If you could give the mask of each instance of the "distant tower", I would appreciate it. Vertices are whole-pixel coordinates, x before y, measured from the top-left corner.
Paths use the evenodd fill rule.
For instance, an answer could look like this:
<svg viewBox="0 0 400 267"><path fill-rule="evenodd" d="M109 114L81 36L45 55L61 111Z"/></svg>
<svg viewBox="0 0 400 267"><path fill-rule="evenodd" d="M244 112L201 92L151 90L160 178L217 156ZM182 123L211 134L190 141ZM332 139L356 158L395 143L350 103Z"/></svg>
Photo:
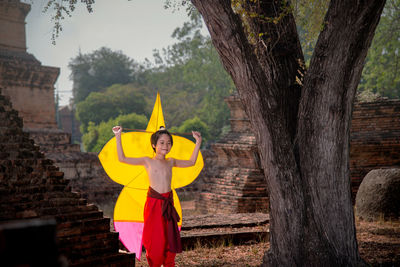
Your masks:
<svg viewBox="0 0 400 267"><path fill-rule="evenodd" d="M9 96L14 107L19 113L23 117L25 130L52 128L56 130L57 126L55 116L54 85L59 74L59 68L43 66L34 56L26 52L25 19L30 10L30 4L21 3L19 0L8 0L0 2L0 87L2 87L2 93Z"/></svg>
<svg viewBox="0 0 400 267"><path fill-rule="evenodd" d="M22 3L18 0L0 0L0 90L2 94L9 96L13 107L23 119L24 131L29 132L30 136L46 155L50 159L64 172L64 178L69 179L72 190L80 192L92 202L96 203L104 209L108 207L110 201L116 200L122 187L107 177L95 153L81 153L79 144L71 144L71 135L57 128L55 106L54 85L59 74L59 68L43 66L34 56L26 52L25 25L25 19L30 10L30 5ZM110 210L108 216L112 215Z"/></svg>

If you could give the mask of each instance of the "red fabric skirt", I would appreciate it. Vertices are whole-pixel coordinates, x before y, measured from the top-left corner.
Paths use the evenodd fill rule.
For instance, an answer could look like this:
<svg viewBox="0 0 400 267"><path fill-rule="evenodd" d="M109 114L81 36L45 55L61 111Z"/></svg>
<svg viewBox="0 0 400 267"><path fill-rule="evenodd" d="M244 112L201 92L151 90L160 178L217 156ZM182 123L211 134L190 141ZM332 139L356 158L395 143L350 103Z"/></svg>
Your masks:
<svg viewBox="0 0 400 267"><path fill-rule="evenodd" d="M170 252L168 248L168 242L167 223L165 219L162 214L162 205L164 200L148 197L147 198L144 209L144 217L143 240L143 244L146 250L146 257L150 266L150 267L163 265L166 266L174 266L174 261L176 253ZM172 192L161 194L163 197L168 198Z"/></svg>

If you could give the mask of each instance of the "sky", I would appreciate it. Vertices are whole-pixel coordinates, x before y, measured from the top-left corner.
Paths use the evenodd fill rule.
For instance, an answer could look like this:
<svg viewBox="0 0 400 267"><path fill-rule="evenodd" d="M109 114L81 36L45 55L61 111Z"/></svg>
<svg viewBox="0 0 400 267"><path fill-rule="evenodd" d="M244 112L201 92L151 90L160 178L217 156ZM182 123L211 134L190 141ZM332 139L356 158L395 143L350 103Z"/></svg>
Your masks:
<svg viewBox="0 0 400 267"><path fill-rule="evenodd" d="M176 42L171 36L174 29L183 25L183 23L189 20L184 8L178 10L164 9L164 0L96 0L93 6L94 12L88 13L85 6L78 1L77 9L72 13L72 17L66 17L62 23L63 30L56 40L56 46L51 41L53 26L50 12L44 13L42 12L47 0L25 0L31 5L31 10L26 19L26 30L27 52L32 54L45 66L60 67L60 74L55 86L60 98L60 106L68 105L72 94L72 82L69 78L70 72L68 65L69 61L76 56L80 50L83 54L90 53L104 46L110 48L115 51L119 50L129 57L138 62L143 62L146 57L152 60L153 49L161 49Z"/></svg>

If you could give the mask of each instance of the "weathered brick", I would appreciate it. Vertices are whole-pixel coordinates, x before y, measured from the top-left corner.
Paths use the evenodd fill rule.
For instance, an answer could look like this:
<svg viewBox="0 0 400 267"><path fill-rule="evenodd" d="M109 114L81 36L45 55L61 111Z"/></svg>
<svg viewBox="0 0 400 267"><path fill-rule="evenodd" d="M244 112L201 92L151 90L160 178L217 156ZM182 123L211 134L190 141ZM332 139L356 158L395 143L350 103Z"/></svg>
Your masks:
<svg viewBox="0 0 400 267"><path fill-rule="evenodd" d="M211 157L206 158L205 169L202 173L199 193L197 197L196 208L203 212L212 212L227 213L240 211L247 212L259 209L267 210L268 200L265 179L260 166L260 161L254 136L251 131L247 117L237 96L231 96L226 99L231 111L231 131L217 143L211 146ZM372 169L385 167L400 166L400 100L381 100L376 102L366 103L355 103L354 108L350 140L350 171L353 200L363 177Z"/></svg>
<svg viewBox="0 0 400 267"><path fill-rule="evenodd" d="M212 153L208 153L212 156L205 158L205 169L201 175L202 183L200 190L196 197L196 209L204 213L230 213L268 211L268 199L265 180L260 164L257 147L254 136L250 130L250 124L244 111L238 96L229 96L226 101L231 110L231 131L217 143L211 146Z"/></svg>
<svg viewBox="0 0 400 267"><path fill-rule="evenodd" d="M65 240L72 237L91 236L95 238L84 241L78 238L68 243L59 242L59 251L68 258L69 266L78 266L82 264L86 266L134 266L134 255L118 253L119 245L118 234L110 233L110 218L103 218L103 214L95 205L89 204L80 194L71 192L71 187L67 186L69 180L64 179L64 173L55 166L52 160L46 159L43 154L26 133L22 131L22 124L16 113L2 95L0 95L0 102L7 106L0 106L0 116L2 120L0 124L0 221L6 221L18 219L22 220L34 218L56 218L58 232L56 237L60 240Z"/></svg>

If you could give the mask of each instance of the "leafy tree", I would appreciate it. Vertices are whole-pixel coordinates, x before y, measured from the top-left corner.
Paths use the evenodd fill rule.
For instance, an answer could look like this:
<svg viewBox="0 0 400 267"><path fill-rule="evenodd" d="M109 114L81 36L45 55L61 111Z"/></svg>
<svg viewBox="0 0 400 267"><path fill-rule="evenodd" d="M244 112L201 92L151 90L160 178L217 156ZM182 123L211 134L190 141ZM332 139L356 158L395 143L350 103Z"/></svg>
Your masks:
<svg viewBox="0 0 400 267"><path fill-rule="evenodd" d="M208 126L202 120L196 116L194 118L190 119L187 120L182 123L181 126L177 127L176 126L171 128L170 131L174 133L191 133L191 131L198 131L202 134L202 138L204 142L208 142L207 141L210 137L209 130Z"/></svg>
<svg viewBox="0 0 400 267"><path fill-rule="evenodd" d="M113 51L105 46L89 54L82 54L79 52L78 56L72 59L69 64L71 71L70 77L73 81L73 91L74 103L78 103L86 99L87 96L92 92L98 92L114 84L126 84L134 81L134 74L139 71L140 66L120 51Z"/></svg>
<svg viewBox="0 0 400 267"><path fill-rule="evenodd" d="M156 65L135 65L133 83L126 86L133 87L141 87L143 95L146 100L142 102L151 105L157 91L161 92L166 120L170 126L179 126L183 121L197 116L209 126L211 140L216 140L221 133L222 128L228 124L229 110L223 99L235 90L232 80L222 67L217 53L213 46L210 38L201 34L202 22L201 17L198 12L192 12L191 20L175 30L172 35L178 41L174 45L154 53ZM92 93L85 100L81 100L82 104L77 104L78 118L82 123L82 132L86 132L89 120L97 124L102 120L106 120L121 114L126 114L130 112L143 113L142 111L134 110L122 111L115 108L123 105L122 101L129 102L130 96L116 91L104 96L104 87L96 85L100 82L96 76L90 75L90 69L116 57L115 52L103 48L85 56L80 54L74 59L78 64L73 65L74 87L78 88L77 95L81 92L89 92L84 88L97 88L98 94ZM119 84L126 83L127 79L117 79L117 76L113 76L115 82ZM116 56L121 57L124 62L134 62L122 54ZM104 60L100 55L110 53L112 54ZM114 100L99 99L103 96ZM121 96L119 101L113 94ZM100 112L96 112L100 108L104 109ZM82 99L78 95L75 99Z"/></svg>
<svg viewBox="0 0 400 267"><path fill-rule="evenodd" d="M359 90L364 91L370 91L374 93L391 98L400 98L400 0L389 0L384 8L381 19L377 28L376 33L367 57L361 81L359 86Z"/></svg>
<svg viewBox="0 0 400 267"><path fill-rule="evenodd" d="M87 152L96 152L97 148L95 149L93 148L97 146L97 142L99 137L99 132L96 126L93 122L89 122L89 124L87 127L86 132L82 137L82 141L84 149ZM105 144L104 142L103 146ZM111 135L110 138L112 137ZM99 152L101 149L98 151Z"/></svg>
<svg viewBox="0 0 400 267"><path fill-rule="evenodd" d="M400 98L400 4L400 0L388 0L385 6L366 60L358 90L362 100L370 101L379 96L383 96L391 98ZM330 1L326 0L296 0L293 7L300 39L303 50L305 61L309 63L315 45L320 31L324 26L323 21L323 17L326 12ZM364 92L365 91L370 91L370 93Z"/></svg>
<svg viewBox="0 0 400 267"><path fill-rule="evenodd" d="M200 31L202 27L202 22L201 18L197 12L192 12L191 20L175 30L172 36L178 40L178 42L162 51L156 51L154 55L157 65L151 69L147 71L146 85L151 88L157 88L164 96L165 109L167 120L170 124L175 126L188 119L197 116L209 126L210 132L210 139L215 140L220 135L222 128L228 124L229 110L223 99L235 90L232 80L223 68L220 62L217 52L213 46L210 38L202 35Z"/></svg>
<svg viewBox="0 0 400 267"><path fill-rule="evenodd" d="M81 123L81 133L83 134L87 132L87 128L90 122L97 124L101 122L104 118L108 119L117 116L118 114L114 106L110 103L109 99L105 98L103 94L98 92L94 92L89 95L85 101L79 103L76 107L76 117Z"/></svg>
<svg viewBox="0 0 400 267"><path fill-rule="evenodd" d="M103 121L96 125L95 123L89 122L87 133L84 134L82 138L84 147L86 151L99 153L103 147L113 136L112 127L116 125L121 125L125 128L132 129L145 129L147 125L148 121L145 115L140 115L133 113L126 115L121 115L115 118L116 119L111 119L105 122Z"/></svg>
<svg viewBox="0 0 400 267"><path fill-rule="evenodd" d="M90 122L92 122L96 125L103 121L107 121L120 115L133 113L142 114L149 114L149 104L141 91L146 90L142 88L137 88L131 85L122 85L116 84L106 89L104 92L93 92L83 101L77 104L76 109L76 114L77 118L81 123L81 131L83 134L87 132L87 128Z"/></svg>

